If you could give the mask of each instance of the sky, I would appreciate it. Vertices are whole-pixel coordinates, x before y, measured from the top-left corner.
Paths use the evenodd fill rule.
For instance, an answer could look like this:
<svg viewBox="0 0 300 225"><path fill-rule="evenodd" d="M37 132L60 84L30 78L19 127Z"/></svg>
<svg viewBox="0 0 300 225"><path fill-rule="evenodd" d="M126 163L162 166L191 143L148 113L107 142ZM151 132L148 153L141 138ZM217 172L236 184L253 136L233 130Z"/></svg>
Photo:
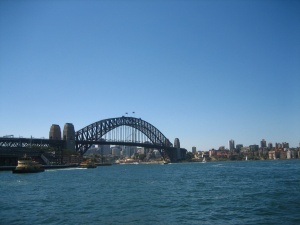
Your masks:
<svg viewBox="0 0 300 225"><path fill-rule="evenodd" d="M73 123L75 131L100 120L128 115L143 119L157 128L172 142L179 137L181 146L189 151L195 146L197 150L217 149L221 146L228 147L228 141L232 138L236 144L247 146L258 143L263 139L274 144L278 142L288 142L291 147L299 147L300 140L300 1L294 0L210 0L156 0L152 1L124 0L84 0L41 1L35 0L0 0L0 136L9 135L38 138L43 137L48 138L51 125L58 124L63 129L64 123Z"/></svg>

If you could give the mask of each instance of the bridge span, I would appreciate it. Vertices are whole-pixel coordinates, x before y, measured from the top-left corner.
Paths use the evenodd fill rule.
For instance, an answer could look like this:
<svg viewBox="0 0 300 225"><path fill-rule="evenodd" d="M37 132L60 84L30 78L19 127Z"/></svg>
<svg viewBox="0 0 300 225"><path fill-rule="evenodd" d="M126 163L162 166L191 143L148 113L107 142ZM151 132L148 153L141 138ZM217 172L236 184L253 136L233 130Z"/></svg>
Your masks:
<svg viewBox="0 0 300 225"><path fill-rule="evenodd" d="M27 148L47 148L51 147L57 149L70 149L76 151L82 155L86 153L89 148L93 145L108 145L131 146L136 146L143 147L147 149L157 149L165 159L167 158L174 162L185 159L186 153L186 149L180 147L179 141L174 143L174 146L156 127L145 121L139 118L122 116L124 117L111 118L98 121L87 126L75 132L73 125L67 124L67 130L65 126L62 140L61 137L60 130L57 130L58 134L49 134L49 139L33 138L20 138L6 137L0 138L0 149L6 149ZM53 137L57 137L54 140Z"/></svg>

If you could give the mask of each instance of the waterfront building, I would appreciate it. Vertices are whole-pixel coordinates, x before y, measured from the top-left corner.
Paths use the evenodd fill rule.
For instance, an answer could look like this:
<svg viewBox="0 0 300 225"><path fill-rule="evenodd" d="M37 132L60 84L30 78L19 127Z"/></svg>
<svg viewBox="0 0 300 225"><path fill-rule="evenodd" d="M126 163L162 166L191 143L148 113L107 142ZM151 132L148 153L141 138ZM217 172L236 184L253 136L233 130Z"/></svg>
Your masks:
<svg viewBox="0 0 300 225"><path fill-rule="evenodd" d="M235 144L234 140L230 139L232 140L229 140L229 146L228 147L230 151L233 151L235 148Z"/></svg>
<svg viewBox="0 0 300 225"><path fill-rule="evenodd" d="M269 159L273 160L271 159L276 159L276 152L274 151L270 151L268 152L269 156Z"/></svg>
<svg viewBox="0 0 300 225"><path fill-rule="evenodd" d="M210 150L209 151L209 157L211 157L216 155L216 151L218 150L212 149Z"/></svg>
<svg viewBox="0 0 300 225"><path fill-rule="evenodd" d="M280 152L280 159L286 159L287 157L287 152L282 150Z"/></svg>
<svg viewBox="0 0 300 225"><path fill-rule="evenodd" d="M289 149L288 149L286 154L286 158L289 159L293 158L292 157L292 151Z"/></svg>
<svg viewBox="0 0 300 225"><path fill-rule="evenodd" d="M63 164L78 164L82 162L83 158L83 156L79 155L64 155L63 158Z"/></svg>

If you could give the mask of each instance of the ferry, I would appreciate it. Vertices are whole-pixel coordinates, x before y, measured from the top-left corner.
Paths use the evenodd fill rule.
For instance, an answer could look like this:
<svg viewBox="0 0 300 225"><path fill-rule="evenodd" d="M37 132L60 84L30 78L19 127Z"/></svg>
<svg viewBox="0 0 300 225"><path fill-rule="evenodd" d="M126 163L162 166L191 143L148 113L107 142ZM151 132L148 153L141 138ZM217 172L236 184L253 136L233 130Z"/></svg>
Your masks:
<svg viewBox="0 0 300 225"><path fill-rule="evenodd" d="M33 161L31 157L27 157L26 153L25 156L19 159L18 160L18 164L14 170L13 169L13 173L31 173L44 172L45 169L42 166L42 165L37 162Z"/></svg>
<svg viewBox="0 0 300 225"><path fill-rule="evenodd" d="M81 163L80 163L79 167L82 168L96 168L97 166L95 163L89 160L85 161Z"/></svg>

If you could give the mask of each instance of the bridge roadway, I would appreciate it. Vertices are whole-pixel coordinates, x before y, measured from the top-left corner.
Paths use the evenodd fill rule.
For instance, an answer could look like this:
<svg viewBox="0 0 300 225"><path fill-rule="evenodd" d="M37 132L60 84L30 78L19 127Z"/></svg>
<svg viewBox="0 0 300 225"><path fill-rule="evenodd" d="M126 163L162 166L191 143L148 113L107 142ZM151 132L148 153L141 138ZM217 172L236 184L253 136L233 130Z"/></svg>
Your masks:
<svg viewBox="0 0 300 225"><path fill-rule="evenodd" d="M43 148L47 148L51 147L57 150L61 150L65 148L66 144L66 140L57 140L38 138L14 138L0 137L0 157L19 157L25 154L25 153L31 156L36 156L42 154ZM145 143L125 141L106 140L102 140L98 141L90 141L92 140L84 141L75 141L75 145L90 145L94 144L101 145L109 145L132 146L136 146L143 147L151 149L157 149L164 155L168 155L168 156L172 162L176 162L177 154L177 148L171 147L162 146L161 144ZM186 149L180 148L180 153L184 156L186 152ZM84 155L84 152L79 152Z"/></svg>
<svg viewBox="0 0 300 225"><path fill-rule="evenodd" d="M32 146L43 147L47 147L51 146L56 147L63 147L65 143L65 141L63 140L56 140L40 138L14 138L0 137L0 148L6 147L12 147L25 148L29 148Z"/></svg>
<svg viewBox="0 0 300 225"><path fill-rule="evenodd" d="M65 146L65 140L55 140L51 139L35 138L6 138L0 137L0 148L7 147L29 148L33 146L40 147L57 147L64 148ZM167 148L159 143L155 144L147 142L145 143L128 141L106 140L103 139L99 141L85 140L87 141L75 141L75 145L82 144L86 144L93 145L91 144L106 145L110 145L131 146L136 146L148 148L152 148L156 149ZM174 149L176 148L170 147L168 148L170 149Z"/></svg>

